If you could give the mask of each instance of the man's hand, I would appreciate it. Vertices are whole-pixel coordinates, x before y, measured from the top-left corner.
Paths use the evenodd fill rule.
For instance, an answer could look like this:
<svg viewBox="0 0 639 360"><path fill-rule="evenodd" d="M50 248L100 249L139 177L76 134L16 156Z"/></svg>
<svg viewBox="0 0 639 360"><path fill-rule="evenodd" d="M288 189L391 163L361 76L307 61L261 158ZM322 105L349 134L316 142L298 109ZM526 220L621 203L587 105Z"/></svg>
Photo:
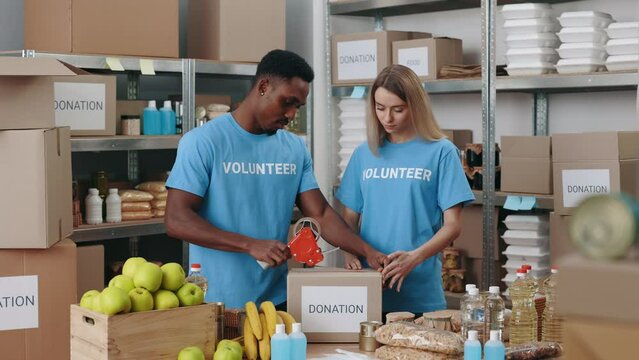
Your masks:
<svg viewBox="0 0 639 360"><path fill-rule="evenodd" d="M388 288L392 289L397 284L396 292L400 291L404 280L408 275L421 261L417 252L415 251L398 251L389 255L386 259L384 269L382 270L383 282L387 283Z"/></svg>
<svg viewBox="0 0 639 360"><path fill-rule="evenodd" d="M290 256L290 252L287 246L282 242L275 240L255 240L251 242L248 253L257 260L264 262L271 266L278 266L287 261Z"/></svg>
<svg viewBox="0 0 639 360"><path fill-rule="evenodd" d="M369 250L366 255L366 259L370 268L380 271L381 269L385 267L385 262L387 262L387 256L384 254L376 250L371 247Z"/></svg>
<svg viewBox="0 0 639 360"><path fill-rule="evenodd" d="M360 270L362 269L362 265L358 257L347 252L344 252L345 268L351 270Z"/></svg>

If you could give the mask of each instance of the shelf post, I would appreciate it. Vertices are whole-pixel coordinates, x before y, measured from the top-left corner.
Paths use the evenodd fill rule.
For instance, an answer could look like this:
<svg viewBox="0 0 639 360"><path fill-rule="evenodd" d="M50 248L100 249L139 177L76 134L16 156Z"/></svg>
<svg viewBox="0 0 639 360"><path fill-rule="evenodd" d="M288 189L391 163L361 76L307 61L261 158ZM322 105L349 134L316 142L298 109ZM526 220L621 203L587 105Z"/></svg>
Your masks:
<svg viewBox="0 0 639 360"><path fill-rule="evenodd" d="M183 110L182 131L185 133L195 128L195 74L195 59L182 59L182 94Z"/></svg>
<svg viewBox="0 0 639 360"><path fill-rule="evenodd" d="M548 122L548 94L545 92L534 92L534 134L537 136L547 136L549 123Z"/></svg>

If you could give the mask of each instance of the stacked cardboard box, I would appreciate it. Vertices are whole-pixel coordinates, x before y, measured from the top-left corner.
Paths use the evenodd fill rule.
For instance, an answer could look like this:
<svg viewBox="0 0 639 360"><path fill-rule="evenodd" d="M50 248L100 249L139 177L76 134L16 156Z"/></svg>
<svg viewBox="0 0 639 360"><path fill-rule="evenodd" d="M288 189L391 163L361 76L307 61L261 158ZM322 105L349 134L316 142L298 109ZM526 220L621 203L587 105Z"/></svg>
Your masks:
<svg viewBox="0 0 639 360"><path fill-rule="evenodd" d="M393 64L400 64L408 67L416 73L422 81L433 80L439 78L439 72L444 65L459 65L463 64L462 40L453 38L438 37L436 38L418 39L398 41L393 42L392 46L393 54Z"/></svg>
<svg viewBox="0 0 639 360"><path fill-rule="evenodd" d="M553 194L552 177L551 140L550 136L502 136L500 148L501 150L501 190L505 192L527 193L540 194Z"/></svg>

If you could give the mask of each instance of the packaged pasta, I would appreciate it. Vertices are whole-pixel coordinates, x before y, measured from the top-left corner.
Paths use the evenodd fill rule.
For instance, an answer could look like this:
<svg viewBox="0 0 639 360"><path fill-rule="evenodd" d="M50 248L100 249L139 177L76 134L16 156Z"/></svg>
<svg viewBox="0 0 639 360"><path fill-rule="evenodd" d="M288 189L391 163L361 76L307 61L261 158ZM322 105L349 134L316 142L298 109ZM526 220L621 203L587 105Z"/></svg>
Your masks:
<svg viewBox="0 0 639 360"><path fill-rule="evenodd" d="M405 322L395 322L381 327L374 333L378 342L387 345L404 347L429 351L453 355L458 355L463 354L464 341L460 335L449 331L430 329L413 323Z"/></svg>

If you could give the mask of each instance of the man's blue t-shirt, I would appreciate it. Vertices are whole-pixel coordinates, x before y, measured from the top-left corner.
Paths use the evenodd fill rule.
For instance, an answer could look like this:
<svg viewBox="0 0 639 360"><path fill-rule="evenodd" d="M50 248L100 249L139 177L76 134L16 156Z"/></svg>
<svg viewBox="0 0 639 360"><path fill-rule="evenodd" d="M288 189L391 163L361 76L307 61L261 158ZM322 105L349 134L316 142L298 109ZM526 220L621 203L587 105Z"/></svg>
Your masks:
<svg viewBox="0 0 639 360"><path fill-rule="evenodd" d="M278 131L273 135L255 135L244 130L229 113L215 119L185 134L180 141L176 160L167 183L168 187L185 191L204 198L199 214L214 226L222 230L242 234L253 238L286 242L296 195L318 187L312 171L312 162L303 140L299 137L286 131ZM241 308L248 301L262 302L267 299L277 304L286 301L286 265L263 270L252 256L244 253L221 251L190 244L190 263L200 263L204 274L209 282L206 302L223 301L228 308Z"/></svg>
<svg viewBox="0 0 639 360"><path fill-rule="evenodd" d="M428 141L419 138L399 145L386 141L379 149L379 157L373 154L366 143L360 145L354 152L343 177L337 196L344 205L361 215L360 236L376 249L386 254L398 251L409 251L418 248L431 238L442 227L444 211L458 204L475 200L465 177L457 148L448 140ZM395 289L385 289L383 296L383 312L408 311L418 313L446 309L442 284L440 255L436 255L419 264L405 279L398 294Z"/></svg>

